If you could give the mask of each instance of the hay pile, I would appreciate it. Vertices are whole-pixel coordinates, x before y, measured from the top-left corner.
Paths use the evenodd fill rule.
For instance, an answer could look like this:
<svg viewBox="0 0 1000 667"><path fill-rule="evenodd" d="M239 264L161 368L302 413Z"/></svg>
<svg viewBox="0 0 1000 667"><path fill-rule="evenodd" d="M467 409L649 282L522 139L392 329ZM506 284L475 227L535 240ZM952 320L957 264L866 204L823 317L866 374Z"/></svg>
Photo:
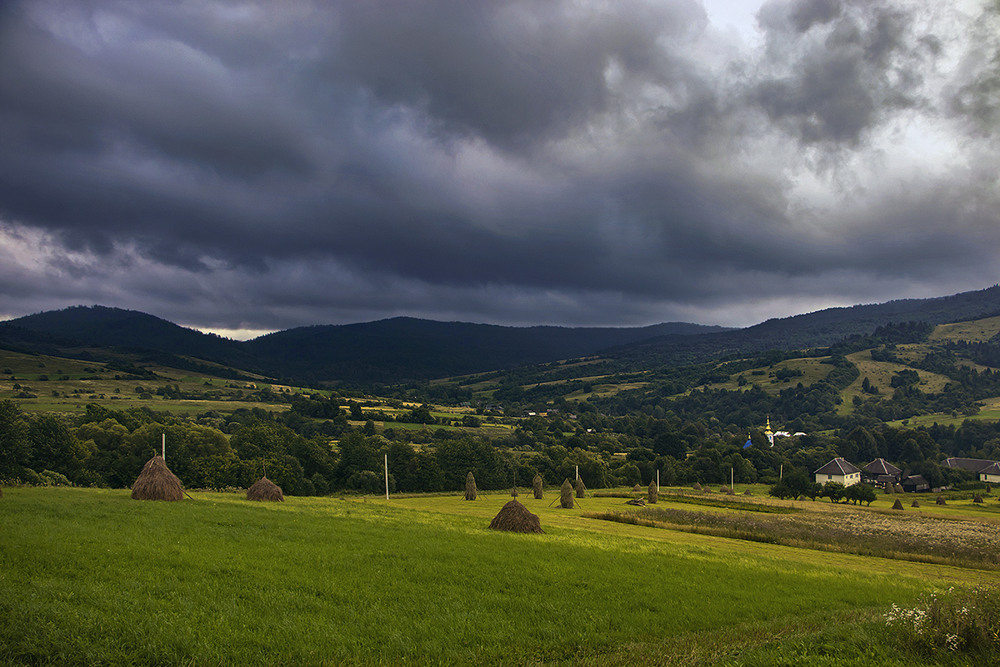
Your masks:
<svg viewBox="0 0 1000 667"><path fill-rule="evenodd" d="M746 496L753 496L752 490L749 488L748 488L744 491L743 495Z"/></svg>
<svg viewBox="0 0 1000 667"><path fill-rule="evenodd" d="M942 496L938 496L935 502L939 505L946 505L946 502L944 497Z"/></svg>
<svg viewBox="0 0 1000 667"><path fill-rule="evenodd" d="M586 493L586 488L581 476L576 479L575 490L577 498L584 498Z"/></svg>
<svg viewBox="0 0 1000 667"><path fill-rule="evenodd" d="M919 500L916 500L916 499L911 503L911 507L919 508L920 506Z"/></svg>
<svg viewBox="0 0 1000 667"><path fill-rule="evenodd" d="M154 456L144 466L139 476L132 487L131 498L138 500L156 500L179 501L183 499L183 488L180 481L169 469L161 456Z"/></svg>
<svg viewBox="0 0 1000 667"><path fill-rule="evenodd" d="M538 516L532 513L522 504L516 500L512 500L505 504L491 522L489 526L490 529L521 533L543 533Z"/></svg>
<svg viewBox="0 0 1000 667"><path fill-rule="evenodd" d="M639 484L635 484L633 488L633 492L640 492L641 490L641 485Z"/></svg>
<svg viewBox="0 0 1000 667"><path fill-rule="evenodd" d="M973 499L973 503L981 504L984 502L982 497L979 493L975 494Z"/></svg>
<svg viewBox="0 0 1000 667"><path fill-rule="evenodd" d="M247 500L260 501L284 501L282 488L264 476L250 487L247 491L246 496Z"/></svg>
<svg viewBox="0 0 1000 667"><path fill-rule="evenodd" d="M897 498L894 503L892 507L893 510L902 510L904 509L902 504L900 500Z"/></svg>
<svg viewBox="0 0 1000 667"><path fill-rule="evenodd" d="M658 497L658 488L654 480L650 482L648 489L647 496L647 501L649 504L653 504L657 503Z"/></svg>
<svg viewBox="0 0 1000 667"><path fill-rule="evenodd" d="M477 496L477 489L475 480L472 472L470 471L467 476L466 481L465 496L465 500L476 500Z"/></svg>
<svg viewBox="0 0 1000 667"><path fill-rule="evenodd" d="M703 490L701 484L697 481L693 486L693 490L696 491L701 491Z"/></svg>
<svg viewBox="0 0 1000 667"><path fill-rule="evenodd" d="M534 477L532 482L534 497L536 499L543 499L543 489L544 485L540 474L536 473Z"/></svg>
<svg viewBox="0 0 1000 667"><path fill-rule="evenodd" d="M568 509L573 508L574 504L573 495L573 486L567 478L566 478L560 489L560 503L562 508L566 508Z"/></svg>
<svg viewBox="0 0 1000 667"><path fill-rule="evenodd" d="M897 483L894 487L894 491L895 493L899 493L901 494L905 492L904 487L903 489L902 485Z"/></svg>

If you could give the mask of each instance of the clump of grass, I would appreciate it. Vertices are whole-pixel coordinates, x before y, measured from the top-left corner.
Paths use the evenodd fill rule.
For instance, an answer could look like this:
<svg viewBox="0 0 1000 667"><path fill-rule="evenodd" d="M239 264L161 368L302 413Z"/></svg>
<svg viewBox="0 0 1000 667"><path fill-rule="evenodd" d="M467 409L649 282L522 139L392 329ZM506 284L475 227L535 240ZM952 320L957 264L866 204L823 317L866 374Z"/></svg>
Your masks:
<svg viewBox="0 0 1000 667"><path fill-rule="evenodd" d="M971 589L951 588L943 593L935 593L925 597L916 607L902 608L894 604L884 618L891 634L906 647L918 650L928 656L932 656L942 649L952 652L959 652L987 656L992 662L1000 651L1000 587L981 585Z"/></svg>

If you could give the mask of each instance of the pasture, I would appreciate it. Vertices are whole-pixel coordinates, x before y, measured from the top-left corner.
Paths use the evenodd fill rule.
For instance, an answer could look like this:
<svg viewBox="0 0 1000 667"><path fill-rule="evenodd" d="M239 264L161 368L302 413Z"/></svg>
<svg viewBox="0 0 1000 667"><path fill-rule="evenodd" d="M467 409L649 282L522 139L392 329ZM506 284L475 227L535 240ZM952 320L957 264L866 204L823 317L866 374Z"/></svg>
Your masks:
<svg viewBox="0 0 1000 667"><path fill-rule="evenodd" d="M541 518L544 535L520 535L487 530L488 522L510 498L508 493L485 493L471 503L458 496L288 498L285 503L250 503L239 494L191 492L192 498L176 503L131 501L128 491L66 488L6 488L0 504L0 661L6 664L592 664L839 664L909 664L912 660L891 645L882 615L894 604L908 606L929 591L1000 580L996 570L868 557L592 519L584 513L624 510L622 497L587 497L573 510L557 509L551 489L541 501L522 493L520 500Z"/></svg>

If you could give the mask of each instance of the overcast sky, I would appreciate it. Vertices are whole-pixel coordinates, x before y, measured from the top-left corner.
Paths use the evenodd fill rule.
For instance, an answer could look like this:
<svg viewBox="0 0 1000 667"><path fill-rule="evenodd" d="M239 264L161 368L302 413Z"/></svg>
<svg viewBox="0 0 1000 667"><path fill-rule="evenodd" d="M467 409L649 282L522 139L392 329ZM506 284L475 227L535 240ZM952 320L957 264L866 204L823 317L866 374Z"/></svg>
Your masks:
<svg viewBox="0 0 1000 667"><path fill-rule="evenodd" d="M949 294L996 284L1000 267L1000 0L876 0L664 1L550 0L284 0L141 2L137 0L9 0L0 4L0 319L84 303L140 310L189 326L236 336L303 325L360 322L398 315L488 323L628 326L673 321L742 326L825 307Z"/></svg>

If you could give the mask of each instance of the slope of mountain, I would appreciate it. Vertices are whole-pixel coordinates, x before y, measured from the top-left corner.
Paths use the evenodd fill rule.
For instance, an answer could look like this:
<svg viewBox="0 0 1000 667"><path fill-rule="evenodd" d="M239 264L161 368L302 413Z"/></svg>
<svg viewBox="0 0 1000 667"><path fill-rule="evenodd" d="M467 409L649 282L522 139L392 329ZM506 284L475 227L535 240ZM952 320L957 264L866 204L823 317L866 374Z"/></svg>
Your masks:
<svg viewBox="0 0 1000 667"><path fill-rule="evenodd" d="M381 321L352 325L304 327L275 333L247 342L246 348L265 365L265 372L312 380L336 378L352 382L392 382L427 379L499 369L589 355L605 348L667 335L700 335L725 329L684 323L668 323L638 328L568 328L547 326L521 327L434 321L401 317Z"/></svg>
<svg viewBox="0 0 1000 667"><path fill-rule="evenodd" d="M116 348L147 351L199 358L252 371L257 364L245 351L239 342L189 329L141 312L101 306L77 306L61 310L38 313L0 324L0 344L6 343L7 347L51 354L60 349L73 347Z"/></svg>
<svg viewBox="0 0 1000 667"><path fill-rule="evenodd" d="M931 299L914 299L830 309L779 319L773 319L745 329L734 330L681 323L670 323L638 328L513 327L400 318L350 325L302 327L272 334L244 343L198 332L140 312L98 306L73 308L36 314L0 324L0 347L51 354L77 346L121 348L206 360L255 373L307 383L342 382L358 385L415 381L494 370L600 354L619 371L642 370L776 350L800 349L830 345L853 335L868 334L886 323L915 321L936 324L983 318L1000 313L1000 285L987 289Z"/></svg>
<svg viewBox="0 0 1000 667"><path fill-rule="evenodd" d="M828 346L851 336L868 334L887 324L913 321L937 324L978 319L1000 314L1000 285L985 289L936 298L897 300L884 303L825 309L811 313L769 320L748 328L708 334L694 338L670 336L623 346L604 352L605 356L614 358L630 366L672 365L697 362L734 355L749 355L775 349L799 349Z"/></svg>

